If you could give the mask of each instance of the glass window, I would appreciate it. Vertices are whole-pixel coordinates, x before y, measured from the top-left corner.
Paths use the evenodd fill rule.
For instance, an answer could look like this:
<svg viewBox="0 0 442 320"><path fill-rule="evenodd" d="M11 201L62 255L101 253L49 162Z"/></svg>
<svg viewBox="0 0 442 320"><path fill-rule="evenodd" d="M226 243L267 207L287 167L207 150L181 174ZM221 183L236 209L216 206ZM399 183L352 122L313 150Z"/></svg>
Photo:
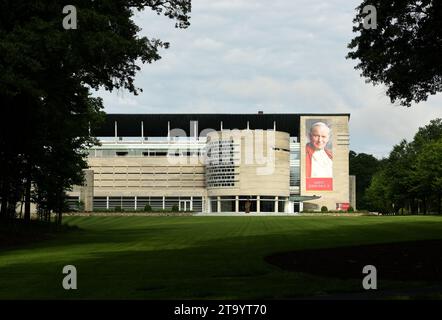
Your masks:
<svg viewBox="0 0 442 320"><path fill-rule="evenodd" d="M217 207L217 201L216 199L212 199L210 200L211 208L211 212L214 213L218 212Z"/></svg>
<svg viewBox="0 0 442 320"><path fill-rule="evenodd" d="M260 203L261 208L260 209L261 212L274 212L275 210L275 201L271 201L261 200Z"/></svg>
<svg viewBox="0 0 442 320"><path fill-rule="evenodd" d="M279 202L278 200L278 212L282 213L285 212L285 202L284 200L280 200Z"/></svg>
<svg viewBox="0 0 442 320"><path fill-rule="evenodd" d="M118 156L127 156L128 154L128 152L124 151L117 151L116 154Z"/></svg>
<svg viewBox="0 0 442 320"><path fill-rule="evenodd" d="M256 198L254 199L249 199L250 203L250 212L256 212L257 210L257 203ZM246 204L247 200L240 200L239 203L239 212L245 212Z"/></svg>
<svg viewBox="0 0 442 320"><path fill-rule="evenodd" d="M221 211L224 212L235 212L235 201L231 200L222 200L221 203Z"/></svg>

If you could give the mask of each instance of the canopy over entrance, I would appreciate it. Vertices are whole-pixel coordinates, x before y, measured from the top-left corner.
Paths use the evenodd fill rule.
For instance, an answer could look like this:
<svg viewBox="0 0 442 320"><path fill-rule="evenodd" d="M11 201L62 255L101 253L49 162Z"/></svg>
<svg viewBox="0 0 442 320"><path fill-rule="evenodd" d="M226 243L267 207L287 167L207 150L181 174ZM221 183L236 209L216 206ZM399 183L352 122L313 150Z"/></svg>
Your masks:
<svg viewBox="0 0 442 320"><path fill-rule="evenodd" d="M321 198L321 196L315 196L317 195L309 196L291 195L289 200L295 202L302 202L312 200L316 200Z"/></svg>

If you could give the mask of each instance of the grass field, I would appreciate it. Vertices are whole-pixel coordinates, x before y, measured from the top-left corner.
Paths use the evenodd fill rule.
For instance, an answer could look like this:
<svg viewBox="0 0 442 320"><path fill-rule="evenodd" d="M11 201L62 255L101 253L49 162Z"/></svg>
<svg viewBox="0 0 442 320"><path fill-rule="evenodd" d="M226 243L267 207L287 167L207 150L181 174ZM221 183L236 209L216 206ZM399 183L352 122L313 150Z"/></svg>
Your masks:
<svg viewBox="0 0 442 320"><path fill-rule="evenodd" d="M64 222L79 226L81 230L62 234L57 238L19 247L4 249L0 252L0 299L93 299L244 299L289 298L346 292L361 291L361 280L339 280L282 270L265 262L264 257L272 253L293 250L429 239L442 239L442 217L408 217L66 217ZM62 287L62 267L69 264L76 266L78 274L78 289L66 291ZM420 283L382 280L381 276L378 282L379 289L393 289L420 286Z"/></svg>

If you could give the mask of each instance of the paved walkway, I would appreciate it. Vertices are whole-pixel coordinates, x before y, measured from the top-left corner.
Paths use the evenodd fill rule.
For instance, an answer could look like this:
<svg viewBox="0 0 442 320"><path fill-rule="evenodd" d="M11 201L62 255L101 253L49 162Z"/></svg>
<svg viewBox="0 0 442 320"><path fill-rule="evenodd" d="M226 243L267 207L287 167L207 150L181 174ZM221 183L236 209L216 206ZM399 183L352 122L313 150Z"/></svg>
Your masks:
<svg viewBox="0 0 442 320"><path fill-rule="evenodd" d="M230 213L224 212L222 213L197 213L193 215L196 216L300 216L300 214L298 213L246 213L242 212L238 213Z"/></svg>

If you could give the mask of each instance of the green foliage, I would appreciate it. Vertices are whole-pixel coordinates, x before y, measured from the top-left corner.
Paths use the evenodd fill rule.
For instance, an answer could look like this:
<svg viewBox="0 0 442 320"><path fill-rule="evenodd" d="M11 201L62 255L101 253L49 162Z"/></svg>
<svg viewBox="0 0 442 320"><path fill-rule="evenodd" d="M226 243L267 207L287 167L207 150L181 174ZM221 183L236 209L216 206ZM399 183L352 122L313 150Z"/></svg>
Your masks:
<svg viewBox="0 0 442 320"><path fill-rule="evenodd" d="M347 211L347 212L352 213L354 212L354 208L351 206L350 206Z"/></svg>
<svg viewBox="0 0 442 320"><path fill-rule="evenodd" d="M68 201L66 201L65 206L66 210L63 211L66 212L83 212L84 210L84 206L85 206L83 201L76 202L72 207L70 207Z"/></svg>
<svg viewBox="0 0 442 320"><path fill-rule="evenodd" d="M358 34L347 47L352 50L347 57L358 61L356 68L362 71L362 76L375 85L382 84L387 87L387 94L393 102L398 101L405 106L411 106L412 102L418 102L427 100L428 96L442 91L442 58L442 45L436 45L436 39L442 38L442 2L433 0L424 0L420 1L412 0L397 1L371 0L363 0L361 5L357 8L358 12L354 20L355 25L353 31ZM377 29L364 29L364 20L367 14L363 12L365 6L371 5L377 8Z"/></svg>
<svg viewBox="0 0 442 320"><path fill-rule="evenodd" d="M328 208L326 206L322 206L321 208L321 212L328 212Z"/></svg>
<svg viewBox="0 0 442 320"><path fill-rule="evenodd" d="M124 210L124 208L123 210L121 206L116 206L114 209L115 212L123 212Z"/></svg>
<svg viewBox="0 0 442 320"><path fill-rule="evenodd" d="M377 173L374 176L369 187L366 192L366 195L369 200L370 208L373 211L386 212L390 211L391 207L390 194L389 186L387 183L386 173L385 170L382 170Z"/></svg>
<svg viewBox="0 0 442 320"><path fill-rule="evenodd" d="M85 207L85 205L83 201L79 201L78 204L78 210L80 211L84 211Z"/></svg>
<svg viewBox="0 0 442 320"><path fill-rule="evenodd" d="M399 144L394 147L389 156L382 164L378 172L374 175L370 185L366 192L370 210L386 213L423 212L421 213L434 212L441 214L442 181L442 119L436 119L431 121L429 125L419 129L414 138L411 142L404 140Z"/></svg>
<svg viewBox="0 0 442 320"><path fill-rule="evenodd" d="M171 211L174 212L178 212L179 210L178 206L177 205L173 205Z"/></svg>
<svg viewBox="0 0 442 320"><path fill-rule="evenodd" d="M105 88L110 91L114 89L125 89L135 94L142 90L135 86L134 78L142 63L151 63L160 59L159 50L168 47L168 43L139 36L140 29L133 21L134 11L149 8L156 12L176 21L176 28L186 28L189 24L190 0L176 1L148 1L140 0L106 1L82 1L74 3L78 14L78 30L63 30L62 25L64 3L56 0L12 1L0 1L0 104L2 108L0 119L0 129L15 126L13 130L4 130L0 136L0 191L1 205L0 218L10 217L14 213L16 204L26 194L26 203L35 202L46 218L51 212L58 212L60 223L67 190L83 182L83 169L87 168L87 149L99 142L93 137L94 130L103 123L103 107L101 98L92 97L91 89ZM34 194L28 196L31 187ZM29 211L24 215L29 220Z"/></svg>
<svg viewBox="0 0 442 320"><path fill-rule="evenodd" d="M414 172L414 180L416 184L415 189L423 192L429 195L434 195L437 205L437 211L440 215L442 212L442 198L442 138L435 141L430 142L423 147L418 154L416 160L416 169Z"/></svg>
<svg viewBox="0 0 442 320"><path fill-rule="evenodd" d="M374 174L378 171L381 165L382 161L377 159L373 156L369 154L361 153L357 154L355 151L350 151L349 156L349 171L350 175L356 176L356 209L367 209L369 206L366 197L366 191L369 186Z"/></svg>
<svg viewBox="0 0 442 320"><path fill-rule="evenodd" d="M152 212L152 207L148 204L147 203L144 207L144 211L147 212Z"/></svg>

